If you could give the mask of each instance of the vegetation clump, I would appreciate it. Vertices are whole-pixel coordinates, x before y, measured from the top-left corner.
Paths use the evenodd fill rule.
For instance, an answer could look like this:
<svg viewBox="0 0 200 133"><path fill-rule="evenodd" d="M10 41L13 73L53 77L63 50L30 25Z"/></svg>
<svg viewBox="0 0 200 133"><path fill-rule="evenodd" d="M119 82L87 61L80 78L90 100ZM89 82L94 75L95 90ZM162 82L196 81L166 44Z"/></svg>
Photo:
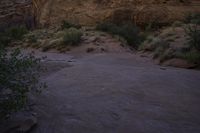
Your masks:
<svg viewBox="0 0 200 133"><path fill-rule="evenodd" d="M183 22L179 21L175 21L172 25L173 30L175 30L175 28L180 27L184 26L183 25Z"/></svg>
<svg viewBox="0 0 200 133"><path fill-rule="evenodd" d="M102 31L107 32L111 34L118 35L122 37L126 40L129 45L135 48L138 48L139 45L143 40L142 36L140 35L140 31L138 27L137 27L132 24L117 25L115 24L109 23L103 22L105 23L102 23L98 25L97 25L96 29Z"/></svg>
<svg viewBox="0 0 200 133"><path fill-rule="evenodd" d="M11 41L16 40L22 40L25 34L29 32L28 31L24 26L19 26L21 27L11 27L6 30L5 31L0 33L0 43L1 45L5 45L5 46L9 44Z"/></svg>
<svg viewBox="0 0 200 133"><path fill-rule="evenodd" d="M194 25L192 26L187 26L185 29L185 31L188 37L189 45L191 45L191 47L196 49L196 50L200 51L200 29L198 25Z"/></svg>
<svg viewBox="0 0 200 133"><path fill-rule="evenodd" d="M68 28L70 29L66 29L63 37L63 44L65 45L69 45L76 46L81 42L82 32L79 30L75 28Z"/></svg>
<svg viewBox="0 0 200 133"><path fill-rule="evenodd" d="M191 23L192 24L200 24L200 13L190 13L186 15L185 18L184 22L187 24Z"/></svg>
<svg viewBox="0 0 200 133"><path fill-rule="evenodd" d="M71 28L75 28L80 29L82 27L79 25L77 25L64 20L63 19L61 26L61 28L62 30Z"/></svg>
<svg viewBox="0 0 200 133"><path fill-rule="evenodd" d="M8 51L6 47L11 41L15 40L22 39L23 35L27 32L24 28L13 28L1 33L0 46L0 118L5 118L6 115L19 110L26 106L28 96L27 95L30 91L34 91L37 92L45 86L43 83L39 84L39 71L42 70L39 63L40 63L40 59L34 58L33 54L25 55L22 54L19 49L10 50ZM10 38L7 40L5 39Z"/></svg>
<svg viewBox="0 0 200 133"><path fill-rule="evenodd" d="M194 64L197 64L199 67L200 63L200 53L197 51L188 51L190 52L183 53L178 55L179 58L185 59L190 62Z"/></svg>
<svg viewBox="0 0 200 133"><path fill-rule="evenodd" d="M35 58L32 54L28 55L22 55L18 49L12 51L8 53L5 49L1 49L0 52L0 104L0 117L4 117L5 115L19 110L25 106L27 101L27 96L28 92L33 91L31 90L38 92L43 86L44 88L43 84L38 84L39 82L39 70L41 70L41 68L39 64L40 60L40 59Z"/></svg>

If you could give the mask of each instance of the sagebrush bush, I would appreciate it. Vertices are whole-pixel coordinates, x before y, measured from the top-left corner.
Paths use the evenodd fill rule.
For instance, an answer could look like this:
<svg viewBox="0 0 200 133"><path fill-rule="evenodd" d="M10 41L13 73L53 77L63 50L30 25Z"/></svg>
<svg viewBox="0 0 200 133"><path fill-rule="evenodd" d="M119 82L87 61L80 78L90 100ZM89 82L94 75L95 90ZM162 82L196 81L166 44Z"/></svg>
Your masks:
<svg viewBox="0 0 200 133"><path fill-rule="evenodd" d="M23 39L24 35L29 32L28 31L24 26L20 26L18 27L11 27L6 30L4 31L6 32L1 32L0 35L0 45L4 45L6 46L13 40L19 40Z"/></svg>
<svg viewBox="0 0 200 133"><path fill-rule="evenodd" d="M150 37L147 37L146 41L141 45L140 45L139 49L145 51L156 51L156 49L160 47L165 50L169 48L169 43L166 41L158 37L148 36Z"/></svg>
<svg viewBox="0 0 200 133"><path fill-rule="evenodd" d="M23 36L28 32L27 28L23 27L25 26L21 26L19 27L12 27L6 30L6 35L10 37L12 38L10 39L19 40L23 39Z"/></svg>
<svg viewBox="0 0 200 133"><path fill-rule="evenodd" d="M24 107L27 101L27 93L33 90L34 91L39 91L43 86L44 88L43 84L38 84L39 82L39 71L37 70L41 70L41 68L39 64L40 60L41 59L36 59L32 54L28 55L22 55L19 50L7 51L3 48L1 48L0 51L0 118L4 117L8 114L19 110Z"/></svg>
<svg viewBox="0 0 200 133"><path fill-rule="evenodd" d="M161 57L165 54L166 55L165 51L166 53L166 51L169 47L169 43L168 42L163 40L164 39L156 38L155 39L153 42L154 54L153 58L156 58Z"/></svg>
<svg viewBox="0 0 200 133"><path fill-rule="evenodd" d="M65 31L63 38L63 41L64 45L70 45L74 46L78 45L81 41L82 33L81 31L75 28L71 28L66 30Z"/></svg>
<svg viewBox="0 0 200 133"><path fill-rule="evenodd" d="M30 35L27 37L29 42L32 43L36 43L38 40L36 36L37 35L31 34L33 35Z"/></svg>
<svg viewBox="0 0 200 133"><path fill-rule="evenodd" d="M78 29L82 27L79 25L74 24L69 22L65 20L63 20L61 25L61 29L66 29L73 28L77 28Z"/></svg>
<svg viewBox="0 0 200 133"><path fill-rule="evenodd" d="M124 38L130 46L137 48L138 48L139 44L143 41L143 37L141 35L140 37L140 32L139 28L138 28L132 24L128 24L120 25L120 26L110 23L105 22L105 23L98 24L96 28L98 30L110 33L111 34L118 35Z"/></svg>
<svg viewBox="0 0 200 133"><path fill-rule="evenodd" d="M197 25L193 25L191 26L187 26L185 29L185 31L188 37L189 37L188 40L190 45L194 48L200 51L200 29Z"/></svg>
<svg viewBox="0 0 200 133"><path fill-rule="evenodd" d="M190 51L185 53L180 53L176 56L179 58L185 59L190 62L195 64L200 65L200 53L197 51Z"/></svg>
<svg viewBox="0 0 200 133"><path fill-rule="evenodd" d="M180 21L175 21L172 25L173 28L179 27L183 26L183 23Z"/></svg>
<svg viewBox="0 0 200 133"><path fill-rule="evenodd" d="M163 52L160 57L160 63L164 62L165 61L174 57L174 50L172 49L168 49L164 51Z"/></svg>
<svg viewBox="0 0 200 133"><path fill-rule="evenodd" d="M4 34L6 33L0 33L0 46L4 46L2 45L6 46L11 42L11 38L8 36Z"/></svg>
<svg viewBox="0 0 200 133"><path fill-rule="evenodd" d="M200 24L200 13L190 13L186 15L185 18L184 22L187 23L196 24Z"/></svg>

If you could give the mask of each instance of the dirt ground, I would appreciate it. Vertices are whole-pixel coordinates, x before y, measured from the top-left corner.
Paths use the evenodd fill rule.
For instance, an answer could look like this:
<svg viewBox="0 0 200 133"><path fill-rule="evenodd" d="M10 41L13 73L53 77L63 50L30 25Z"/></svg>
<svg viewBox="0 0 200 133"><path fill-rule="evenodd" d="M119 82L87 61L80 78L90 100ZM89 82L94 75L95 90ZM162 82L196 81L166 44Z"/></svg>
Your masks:
<svg viewBox="0 0 200 133"><path fill-rule="evenodd" d="M33 129L31 133L200 133L200 127L200 71L168 67L163 67L156 65L150 59L141 57L132 53L123 52L118 54L114 53L82 54L77 55L72 54L42 53L38 52L36 56L47 56L43 63L48 69L46 73L42 74L42 80L48 84L48 87L41 95L34 98L36 104L34 109L38 116L38 125Z"/></svg>

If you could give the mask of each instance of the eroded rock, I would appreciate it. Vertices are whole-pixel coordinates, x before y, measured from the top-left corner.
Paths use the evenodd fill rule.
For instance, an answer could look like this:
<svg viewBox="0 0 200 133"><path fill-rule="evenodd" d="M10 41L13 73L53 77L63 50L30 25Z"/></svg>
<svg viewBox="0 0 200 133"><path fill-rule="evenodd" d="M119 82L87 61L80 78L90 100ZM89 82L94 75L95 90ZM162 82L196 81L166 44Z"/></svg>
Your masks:
<svg viewBox="0 0 200 133"><path fill-rule="evenodd" d="M35 115L35 113L25 112L19 112L14 114L13 114L9 117L10 118L6 120L1 122L1 124L0 129L1 133L25 133L30 131L33 127L37 125L37 119Z"/></svg>
<svg viewBox="0 0 200 133"><path fill-rule="evenodd" d="M35 26L35 22L32 5L32 0L1 0L0 3L0 30L3 30L8 27L12 26L25 25L26 27L31 29L32 28Z"/></svg>
<svg viewBox="0 0 200 133"><path fill-rule="evenodd" d="M95 25L103 21L111 21L114 23L121 23L129 21L138 25L142 25L151 23L155 23L158 25L164 25L173 21L183 19L186 13L193 12L200 12L199 4L200 2L196 0L184 0L180 1L174 0L133 0L89 0L82 1L78 0L67 0L69 1L61 0L58 1L54 0L33 0L35 9L36 16L38 21L42 26L57 25L63 20L67 20L73 23L84 25Z"/></svg>
<svg viewBox="0 0 200 133"><path fill-rule="evenodd" d="M171 59L163 63L164 66L171 66L180 68L184 68L189 69L197 67L196 66L196 65L191 63L187 61L182 59L174 58L175 59Z"/></svg>

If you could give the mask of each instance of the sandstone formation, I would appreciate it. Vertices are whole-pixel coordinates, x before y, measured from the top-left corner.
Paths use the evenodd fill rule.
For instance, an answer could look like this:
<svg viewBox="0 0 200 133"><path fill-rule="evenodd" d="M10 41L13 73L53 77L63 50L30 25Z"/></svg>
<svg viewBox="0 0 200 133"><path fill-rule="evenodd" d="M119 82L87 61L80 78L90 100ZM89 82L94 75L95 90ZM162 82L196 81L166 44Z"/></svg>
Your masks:
<svg viewBox="0 0 200 133"><path fill-rule="evenodd" d="M121 23L125 21L130 21L138 25L142 25L152 23L160 24L163 25L167 23L172 22L176 20L183 19L184 14L191 12L200 12L200 0L0 0L0 29L7 27L14 24L25 24L29 27L34 27L35 24L39 25L43 27L54 26L60 25L60 22L64 20L70 21L70 22L83 25L92 26L103 21L111 21L115 23Z"/></svg>
<svg viewBox="0 0 200 133"><path fill-rule="evenodd" d="M130 21L138 25L142 25L150 23L157 23L163 25L167 23L182 19L185 14L191 12L200 12L200 2L197 0L33 0L34 2L35 11L38 21L42 26L57 25L63 20L71 21L73 23L84 25L94 25L103 21L111 21L115 23L120 23L126 21Z"/></svg>
<svg viewBox="0 0 200 133"><path fill-rule="evenodd" d="M7 27L14 25L19 25L23 24L30 28L34 27L34 19L32 7L32 1L30 0L1 0L0 3L0 30L2 30L6 28Z"/></svg>

